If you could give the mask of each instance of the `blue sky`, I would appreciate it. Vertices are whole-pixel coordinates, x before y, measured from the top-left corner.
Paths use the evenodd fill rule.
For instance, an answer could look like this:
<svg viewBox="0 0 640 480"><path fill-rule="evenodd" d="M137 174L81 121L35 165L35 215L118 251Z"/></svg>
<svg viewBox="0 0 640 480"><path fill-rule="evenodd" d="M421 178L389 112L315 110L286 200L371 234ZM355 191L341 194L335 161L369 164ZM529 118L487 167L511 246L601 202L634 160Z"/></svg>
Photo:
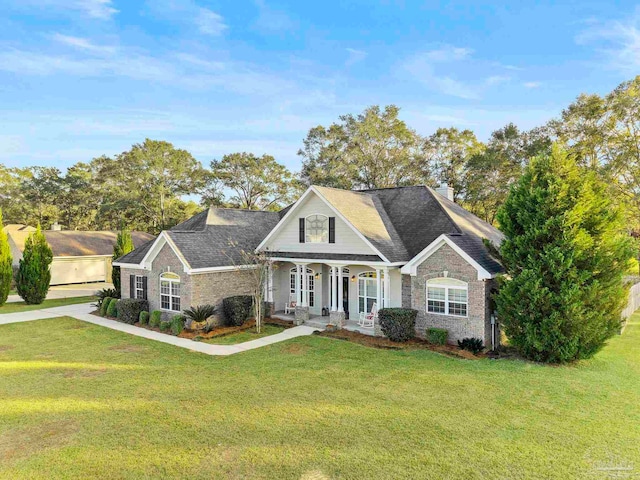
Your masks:
<svg viewBox="0 0 640 480"><path fill-rule="evenodd" d="M630 2L551 1L491 2L380 1L162 0L143 2L117 0L0 0L0 162L10 166L53 165L63 168L103 154L114 155L147 138L167 140L192 152L203 164L237 150L271 154L295 171L301 165L296 153L310 127L331 124L340 114L361 112L368 105L394 103L402 108L401 117L421 134L429 134L439 127L470 128L482 139L511 120L522 128L532 128L555 116L581 92L605 93L640 72L640 7Z"/></svg>

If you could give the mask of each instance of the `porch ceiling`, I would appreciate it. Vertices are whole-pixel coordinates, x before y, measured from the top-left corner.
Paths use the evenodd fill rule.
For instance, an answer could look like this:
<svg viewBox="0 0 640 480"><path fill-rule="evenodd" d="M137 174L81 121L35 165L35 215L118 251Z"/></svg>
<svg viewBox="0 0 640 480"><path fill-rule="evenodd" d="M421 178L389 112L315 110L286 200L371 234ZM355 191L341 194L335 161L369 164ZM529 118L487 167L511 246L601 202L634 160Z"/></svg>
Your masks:
<svg viewBox="0 0 640 480"><path fill-rule="evenodd" d="M290 252L268 251L268 255L272 257L296 259L325 260L345 261L346 262L352 261L365 262L384 262L378 255L350 254L322 253Z"/></svg>

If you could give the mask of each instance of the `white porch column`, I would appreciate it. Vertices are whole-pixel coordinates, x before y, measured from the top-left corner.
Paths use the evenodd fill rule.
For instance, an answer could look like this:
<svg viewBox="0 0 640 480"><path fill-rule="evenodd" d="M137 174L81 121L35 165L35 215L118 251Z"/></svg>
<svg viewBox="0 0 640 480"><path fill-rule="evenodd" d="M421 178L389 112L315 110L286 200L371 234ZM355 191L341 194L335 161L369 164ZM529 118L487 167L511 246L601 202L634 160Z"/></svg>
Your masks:
<svg viewBox="0 0 640 480"><path fill-rule="evenodd" d="M307 307L309 303L309 280L307 272L307 264L301 264L303 285L302 299L301 306Z"/></svg>
<svg viewBox="0 0 640 480"><path fill-rule="evenodd" d="M338 271L337 279L338 281L338 312L342 312L344 311L343 304L343 268L344 267L341 266L337 267Z"/></svg>
<svg viewBox="0 0 640 480"><path fill-rule="evenodd" d="M378 268L376 268L376 301L378 308L379 309L383 308L382 303L382 280L381 278L382 270Z"/></svg>
<svg viewBox="0 0 640 480"><path fill-rule="evenodd" d="M301 305L302 301L302 297L301 278L300 269L302 267L298 264L296 264L295 288L296 298L296 303L297 305Z"/></svg>
<svg viewBox="0 0 640 480"><path fill-rule="evenodd" d="M273 284L273 268L272 264L268 264L267 285L267 300L268 302L272 302L274 301L273 296L274 291Z"/></svg>
<svg viewBox="0 0 640 480"><path fill-rule="evenodd" d="M331 311L337 311L337 295L338 297L337 290L337 267L333 266L330 266L331 272L330 280L331 302Z"/></svg>
<svg viewBox="0 0 640 480"><path fill-rule="evenodd" d="M390 306L390 294L391 296L390 289L390 271L388 268L383 270L384 274L384 308L389 308Z"/></svg>

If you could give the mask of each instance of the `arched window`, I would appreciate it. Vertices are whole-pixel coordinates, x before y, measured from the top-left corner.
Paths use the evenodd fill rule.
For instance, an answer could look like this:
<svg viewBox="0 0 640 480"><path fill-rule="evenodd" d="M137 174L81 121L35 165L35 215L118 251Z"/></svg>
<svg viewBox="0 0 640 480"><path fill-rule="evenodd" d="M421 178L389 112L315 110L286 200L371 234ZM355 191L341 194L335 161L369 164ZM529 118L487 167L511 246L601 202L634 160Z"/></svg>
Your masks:
<svg viewBox="0 0 640 480"><path fill-rule="evenodd" d="M377 300L377 277L375 271L359 273L358 279L358 283L359 313L366 313L370 312L373 305ZM382 289L383 299L384 301L384 289ZM378 305L378 309L382 309L382 305Z"/></svg>
<svg viewBox="0 0 640 480"><path fill-rule="evenodd" d="M314 214L306 217L305 224L305 243L328 243L329 239L329 217L321 214Z"/></svg>
<svg viewBox="0 0 640 480"><path fill-rule="evenodd" d="M176 274L171 272L167 272L160 275L160 299L161 309L169 311L179 312L181 311L180 296L180 277Z"/></svg>
<svg viewBox="0 0 640 480"><path fill-rule="evenodd" d="M468 312L468 284L463 281L451 278L435 278L427 281L427 312L432 313L466 317Z"/></svg>
<svg viewBox="0 0 640 480"><path fill-rule="evenodd" d="M313 307L315 304L315 281L314 272L311 268L307 268L308 281L309 303L308 307ZM290 293L295 295L296 291L296 266L290 270ZM304 283L302 275L300 278L300 287L303 293L303 297L306 293Z"/></svg>

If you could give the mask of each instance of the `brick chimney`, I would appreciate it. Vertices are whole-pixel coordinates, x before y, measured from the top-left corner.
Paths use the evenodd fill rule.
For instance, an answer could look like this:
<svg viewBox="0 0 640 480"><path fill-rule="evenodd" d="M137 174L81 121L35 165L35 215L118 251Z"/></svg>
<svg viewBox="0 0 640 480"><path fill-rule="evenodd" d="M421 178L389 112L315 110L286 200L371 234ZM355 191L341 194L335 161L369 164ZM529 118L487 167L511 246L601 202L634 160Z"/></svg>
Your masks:
<svg viewBox="0 0 640 480"><path fill-rule="evenodd" d="M451 186L450 188L447 183L442 183L436 188L436 192L445 197L451 201L454 201L454 190Z"/></svg>

